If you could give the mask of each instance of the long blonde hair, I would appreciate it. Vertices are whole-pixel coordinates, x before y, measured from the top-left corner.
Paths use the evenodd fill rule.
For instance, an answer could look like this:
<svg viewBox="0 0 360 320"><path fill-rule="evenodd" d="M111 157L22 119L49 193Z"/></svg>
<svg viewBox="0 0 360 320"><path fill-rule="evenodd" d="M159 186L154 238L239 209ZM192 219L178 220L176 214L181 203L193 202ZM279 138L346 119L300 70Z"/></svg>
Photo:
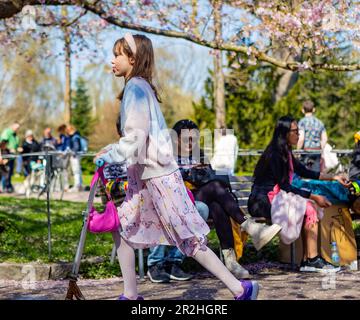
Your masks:
<svg viewBox="0 0 360 320"><path fill-rule="evenodd" d="M119 55L121 51L129 58L133 58L135 62L134 63L133 69L129 77L125 79L125 84L133 77L140 77L146 80L149 84L153 90L158 101L161 103L161 98L156 87L153 83L153 78L155 70L155 61L153 48L152 43L150 39L143 35L133 35L135 42L137 50L135 56L130 47L124 38L121 38L116 41L113 47L113 52L115 56ZM123 97L124 89L118 97L121 101Z"/></svg>

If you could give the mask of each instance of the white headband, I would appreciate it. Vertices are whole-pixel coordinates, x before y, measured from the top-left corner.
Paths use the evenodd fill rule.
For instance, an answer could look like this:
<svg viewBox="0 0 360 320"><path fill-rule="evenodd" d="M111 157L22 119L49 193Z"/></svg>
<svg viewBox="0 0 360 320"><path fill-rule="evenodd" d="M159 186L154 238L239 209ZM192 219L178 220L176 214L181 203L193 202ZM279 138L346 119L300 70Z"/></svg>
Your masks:
<svg viewBox="0 0 360 320"><path fill-rule="evenodd" d="M124 36L124 38L128 44L134 55L136 55L136 44L134 38L131 33L126 33Z"/></svg>

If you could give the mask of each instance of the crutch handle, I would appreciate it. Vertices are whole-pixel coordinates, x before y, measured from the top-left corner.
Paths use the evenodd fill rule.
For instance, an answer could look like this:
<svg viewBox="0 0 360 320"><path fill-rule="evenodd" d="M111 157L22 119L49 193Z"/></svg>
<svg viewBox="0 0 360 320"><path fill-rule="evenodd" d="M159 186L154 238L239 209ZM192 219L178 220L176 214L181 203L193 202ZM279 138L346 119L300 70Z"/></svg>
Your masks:
<svg viewBox="0 0 360 320"><path fill-rule="evenodd" d="M102 167L105 163L105 161L103 159L99 158L97 159L96 159L95 163L98 168Z"/></svg>

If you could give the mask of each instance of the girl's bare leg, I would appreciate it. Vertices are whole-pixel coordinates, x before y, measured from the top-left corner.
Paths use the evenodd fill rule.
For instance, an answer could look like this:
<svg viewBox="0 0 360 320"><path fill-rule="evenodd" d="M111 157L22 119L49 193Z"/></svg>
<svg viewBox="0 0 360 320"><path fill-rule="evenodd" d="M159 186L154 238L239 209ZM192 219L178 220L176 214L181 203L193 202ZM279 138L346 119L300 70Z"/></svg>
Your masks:
<svg viewBox="0 0 360 320"><path fill-rule="evenodd" d="M136 275L135 268L135 256L134 249L127 244L120 236L119 232L113 232L112 234L116 246L117 254L120 266L120 267L124 282L124 296L131 300L138 298Z"/></svg>
<svg viewBox="0 0 360 320"><path fill-rule="evenodd" d="M209 271L225 284L234 296L241 295L244 291L240 281L234 277L232 273L228 270L212 250L207 247L206 246L206 250L198 250L194 257L194 259L198 262L205 268Z"/></svg>

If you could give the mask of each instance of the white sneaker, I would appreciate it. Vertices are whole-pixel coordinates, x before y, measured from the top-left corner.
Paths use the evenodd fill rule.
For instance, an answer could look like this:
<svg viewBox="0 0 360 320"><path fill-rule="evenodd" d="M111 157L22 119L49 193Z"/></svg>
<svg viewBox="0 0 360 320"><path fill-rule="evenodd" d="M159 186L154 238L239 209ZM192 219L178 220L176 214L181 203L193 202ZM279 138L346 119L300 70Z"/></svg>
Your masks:
<svg viewBox="0 0 360 320"><path fill-rule="evenodd" d="M225 265L227 268L236 278L241 279L247 279L251 278L251 276L247 270L238 263L236 257L235 252L233 248L229 248L231 249L223 249L222 252L224 259Z"/></svg>
<svg viewBox="0 0 360 320"><path fill-rule="evenodd" d="M273 224L269 226L265 224L257 223L250 218L241 224L241 228L249 234L252 238L252 239L254 246L258 251L275 237L281 230L281 226L277 225L278 224Z"/></svg>

